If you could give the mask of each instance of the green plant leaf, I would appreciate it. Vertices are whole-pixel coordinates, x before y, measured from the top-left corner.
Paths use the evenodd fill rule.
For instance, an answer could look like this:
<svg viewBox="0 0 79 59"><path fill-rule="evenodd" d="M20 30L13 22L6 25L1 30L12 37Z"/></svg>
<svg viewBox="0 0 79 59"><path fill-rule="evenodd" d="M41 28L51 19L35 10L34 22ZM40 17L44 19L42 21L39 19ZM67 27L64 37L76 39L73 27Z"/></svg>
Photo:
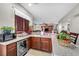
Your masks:
<svg viewBox="0 0 79 59"><path fill-rule="evenodd" d="M60 32L59 37L60 40L69 39L70 39L70 35L64 32Z"/></svg>

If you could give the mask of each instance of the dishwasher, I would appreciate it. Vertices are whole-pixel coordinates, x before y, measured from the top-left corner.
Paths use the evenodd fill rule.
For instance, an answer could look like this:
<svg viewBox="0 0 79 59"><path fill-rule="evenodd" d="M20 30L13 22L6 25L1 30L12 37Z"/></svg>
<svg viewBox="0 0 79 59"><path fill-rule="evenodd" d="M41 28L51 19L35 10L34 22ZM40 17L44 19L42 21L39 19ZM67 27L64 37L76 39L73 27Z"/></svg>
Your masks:
<svg viewBox="0 0 79 59"><path fill-rule="evenodd" d="M24 39L17 42L17 56L24 56L28 51L28 46L27 39Z"/></svg>

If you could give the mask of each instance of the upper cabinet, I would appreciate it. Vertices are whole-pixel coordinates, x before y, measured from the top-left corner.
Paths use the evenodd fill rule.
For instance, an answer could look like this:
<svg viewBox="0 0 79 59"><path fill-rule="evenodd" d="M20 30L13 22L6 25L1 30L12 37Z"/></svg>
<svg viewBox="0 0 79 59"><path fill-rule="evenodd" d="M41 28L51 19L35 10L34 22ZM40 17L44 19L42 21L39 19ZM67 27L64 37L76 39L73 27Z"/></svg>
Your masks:
<svg viewBox="0 0 79 59"><path fill-rule="evenodd" d="M29 28L29 21L25 19L24 18L23 25L24 23L23 28L24 26L23 30L26 32L28 32Z"/></svg>
<svg viewBox="0 0 79 59"><path fill-rule="evenodd" d="M16 31L23 31L23 19L20 17L16 15L15 14L15 19Z"/></svg>
<svg viewBox="0 0 79 59"><path fill-rule="evenodd" d="M15 15L15 23L16 33L28 32L29 28L29 21L19 16Z"/></svg>

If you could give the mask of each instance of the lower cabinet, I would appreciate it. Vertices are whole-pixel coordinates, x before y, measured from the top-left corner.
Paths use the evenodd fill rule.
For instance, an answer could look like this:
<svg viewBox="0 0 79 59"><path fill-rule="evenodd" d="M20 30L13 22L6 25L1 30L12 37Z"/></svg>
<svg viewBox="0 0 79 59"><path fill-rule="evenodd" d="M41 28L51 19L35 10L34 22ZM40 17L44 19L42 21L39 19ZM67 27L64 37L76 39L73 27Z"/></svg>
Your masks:
<svg viewBox="0 0 79 59"><path fill-rule="evenodd" d="M52 53L50 52L52 52L52 48L51 39L49 38L44 38L36 37L32 37L31 40L31 48L40 50L48 52Z"/></svg>
<svg viewBox="0 0 79 59"><path fill-rule="evenodd" d="M7 50L6 48L7 52L7 56L16 56L17 54L17 44L15 43L13 43L6 46Z"/></svg>
<svg viewBox="0 0 79 59"><path fill-rule="evenodd" d="M46 38L36 37L31 37L27 39L26 42L27 45L25 46L28 46L28 51L30 48L37 49L43 51L50 52L51 54L52 50L52 43L50 38ZM0 56L17 56L17 42L14 43L13 43L6 45L1 45L0 43Z"/></svg>
<svg viewBox="0 0 79 59"><path fill-rule="evenodd" d="M41 38L41 50L43 50L49 52L49 51L50 45L49 47L50 42L48 41L51 39L45 38Z"/></svg>
<svg viewBox="0 0 79 59"><path fill-rule="evenodd" d="M40 38L36 37L32 37L31 40L31 48L38 49L40 49Z"/></svg>

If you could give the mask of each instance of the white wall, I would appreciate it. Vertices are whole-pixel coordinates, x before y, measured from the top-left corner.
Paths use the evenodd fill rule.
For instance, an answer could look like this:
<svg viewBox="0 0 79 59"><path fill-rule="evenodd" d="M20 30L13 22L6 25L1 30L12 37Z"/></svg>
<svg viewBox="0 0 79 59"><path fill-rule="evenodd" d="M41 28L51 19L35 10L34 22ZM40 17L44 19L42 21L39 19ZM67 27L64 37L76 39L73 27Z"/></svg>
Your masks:
<svg viewBox="0 0 79 59"><path fill-rule="evenodd" d="M0 3L0 27L4 26L8 26L15 27L14 15L14 11L12 7L13 7L13 5L8 3Z"/></svg>
<svg viewBox="0 0 79 59"><path fill-rule="evenodd" d="M64 17L60 23L61 24L66 28L67 27L66 24L67 23L71 24L70 25L70 31L72 32L79 33L78 29L79 30L78 24L79 22L79 5L78 5L69 13L68 14L66 17Z"/></svg>
<svg viewBox="0 0 79 59"><path fill-rule="evenodd" d="M77 18L73 18L73 20L71 22L71 29L70 27L71 31L72 32L79 33L79 17L75 17Z"/></svg>

